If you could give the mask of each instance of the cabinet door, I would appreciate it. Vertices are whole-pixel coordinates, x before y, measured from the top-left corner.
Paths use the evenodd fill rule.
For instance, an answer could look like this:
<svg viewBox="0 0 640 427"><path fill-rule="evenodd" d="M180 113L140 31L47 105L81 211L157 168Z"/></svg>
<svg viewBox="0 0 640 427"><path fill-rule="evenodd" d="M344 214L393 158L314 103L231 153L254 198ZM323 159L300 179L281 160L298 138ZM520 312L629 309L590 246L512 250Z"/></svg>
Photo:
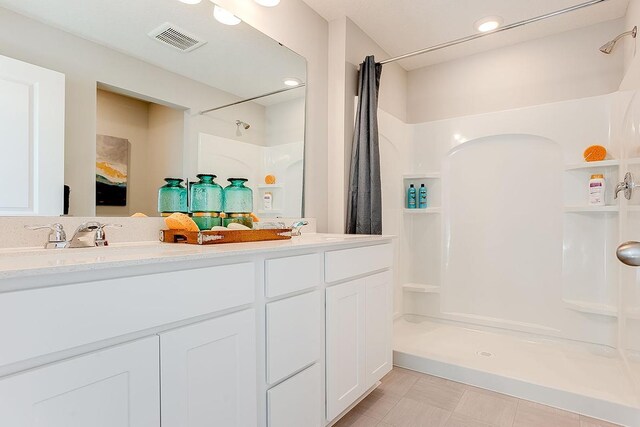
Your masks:
<svg viewBox="0 0 640 427"><path fill-rule="evenodd" d="M393 313L392 290L392 275L390 271L365 278L365 327L366 389L370 388L392 369L392 319Z"/></svg>
<svg viewBox="0 0 640 427"><path fill-rule="evenodd" d="M0 426L37 427L109 427L160 426L160 406L158 337L155 336L49 365L9 377L0 380Z"/></svg>
<svg viewBox="0 0 640 427"><path fill-rule="evenodd" d="M44 215L55 216L63 214L65 81L63 74L4 56L0 56L0 128L2 132L2 154L0 158L0 182L7 183L0 193L0 215Z"/></svg>
<svg viewBox="0 0 640 427"><path fill-rule="evenodd" d="M255 426L257 422L256 386L257 382L256 374L255 311L251 309L177 329L160 335L162 404L162 427L202 427L206 426L245 427Z"/></svg>
<svg viewBox="0 0 640 427"><path fill-rule="evenodd" d="M326 292L326 353L327 419L332 420L349 406L367 390L365 382L365 358L364 354L365 342L365 285L363 280L356 280L328 288Z"/></svg>

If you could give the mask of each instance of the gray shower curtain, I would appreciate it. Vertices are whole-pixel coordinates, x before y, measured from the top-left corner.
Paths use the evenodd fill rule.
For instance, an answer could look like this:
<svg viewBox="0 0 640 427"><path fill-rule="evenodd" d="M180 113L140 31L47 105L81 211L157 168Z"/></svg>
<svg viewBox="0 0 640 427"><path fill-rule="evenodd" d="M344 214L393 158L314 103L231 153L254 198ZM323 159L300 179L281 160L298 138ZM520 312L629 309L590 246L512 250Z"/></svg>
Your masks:
<svg viewBox="0 0 640 427"><path fill-rule="evenodd" d="M382 212L380 166L377 111L378 105L378 93L382 68L382 64L376 64L373 56L368 56L360 66L358 92L359 97L353 142L350 174L346 230L347 234L382 234Z"/></svg>

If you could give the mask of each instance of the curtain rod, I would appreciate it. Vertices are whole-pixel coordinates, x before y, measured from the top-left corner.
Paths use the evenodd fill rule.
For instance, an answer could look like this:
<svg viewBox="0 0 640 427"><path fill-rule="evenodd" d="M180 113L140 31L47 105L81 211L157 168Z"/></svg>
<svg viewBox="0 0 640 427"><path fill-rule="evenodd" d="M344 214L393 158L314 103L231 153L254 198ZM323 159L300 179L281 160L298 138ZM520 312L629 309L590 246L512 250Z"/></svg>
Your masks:
<svg viewBox="0 0 640 427"><path fill-rule="evenodd" d="M267 93L249 98L238 101L228 104L213 108L201 111L197 114L201 115L221 109L251 101L261 98L293 90L307 86L304 82L294 87L286 88Z"/></svg>
<svg viewBox="0 0 640 427"><path fill-rule="evenodd" d="M608 0L592 0L580 4L528 19L504 26L488 32L471 35L451 41L443 43L395 57L380 61L379 64L384 64L439 50L481 38L487 36L519 27L560 15L578 10L598 4Z"/></svg>

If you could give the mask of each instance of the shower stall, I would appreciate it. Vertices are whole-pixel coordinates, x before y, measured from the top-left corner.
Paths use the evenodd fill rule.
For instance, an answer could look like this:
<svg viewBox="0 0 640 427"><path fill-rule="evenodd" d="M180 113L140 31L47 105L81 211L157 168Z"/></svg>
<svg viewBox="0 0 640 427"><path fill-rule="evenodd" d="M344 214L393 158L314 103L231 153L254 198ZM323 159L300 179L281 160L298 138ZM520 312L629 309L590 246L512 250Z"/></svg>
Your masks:
<svg viewBox="0 0 640 427"><path fill-rule="evenodd" d="M398 235L399 248L394 333L394 361L397 365L626 425L640 425L640 270L621 264L616 258L616 247L625 240L640 240L640 188L629 199L614 196L614 189L628 171L640 180L640 93L617 92L605 95L491 113L408 125L383 111L379 111L385 233ZM588 205L588 184L591 174L603 174L606 181L606 206ZM428 209L406 209L406 190L410 184L427 186ZM593 143L606 146L609 158L600 162L584 162L582 151Z"/></svg>

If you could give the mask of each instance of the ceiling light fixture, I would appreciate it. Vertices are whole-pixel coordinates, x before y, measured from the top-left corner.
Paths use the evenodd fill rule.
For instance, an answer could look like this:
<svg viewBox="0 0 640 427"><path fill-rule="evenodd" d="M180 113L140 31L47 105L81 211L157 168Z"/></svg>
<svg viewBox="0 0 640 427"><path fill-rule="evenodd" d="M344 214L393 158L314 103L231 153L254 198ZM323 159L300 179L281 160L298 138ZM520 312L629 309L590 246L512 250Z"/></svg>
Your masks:
<svg viewBox="0 0 640 427"><path fill-rule="evenodd" d="M300 80L296 78L285 78L284 80L283 78L283 82L286 86L293 87L298 86L302 83L301 80Z"/></svg>
<svg viewBox="0 0 640 427"><path fill-rule="evenodd" d="M215 19L219 22L226 25L236 25L243 21L237 17L227 10L222 8L218 5L214 5L214 9L213 14Z"/></svg>
<svg viewBox="0 0 640 427"><path fill-rule="evenodd" d="M255 2L262 6L268 7L272 7L277 6L280 2L280 0L255 0Z"/></svg>
<svg viewBox="0 0 640 427"><path fill-rule="evenodd" d="M202 1L200 0L178 0L183 3L192 5L197 4L198 4Z"/></svg>
<svg viewBox="0 0 640 427"><path fill-rule="evenodd" d="M476 21L475 26L476 29L481 32L487 32L492 31L496 29L501 26L503 22L503 18L496 16L490 16L481 19L481 20Z"/></svg>

